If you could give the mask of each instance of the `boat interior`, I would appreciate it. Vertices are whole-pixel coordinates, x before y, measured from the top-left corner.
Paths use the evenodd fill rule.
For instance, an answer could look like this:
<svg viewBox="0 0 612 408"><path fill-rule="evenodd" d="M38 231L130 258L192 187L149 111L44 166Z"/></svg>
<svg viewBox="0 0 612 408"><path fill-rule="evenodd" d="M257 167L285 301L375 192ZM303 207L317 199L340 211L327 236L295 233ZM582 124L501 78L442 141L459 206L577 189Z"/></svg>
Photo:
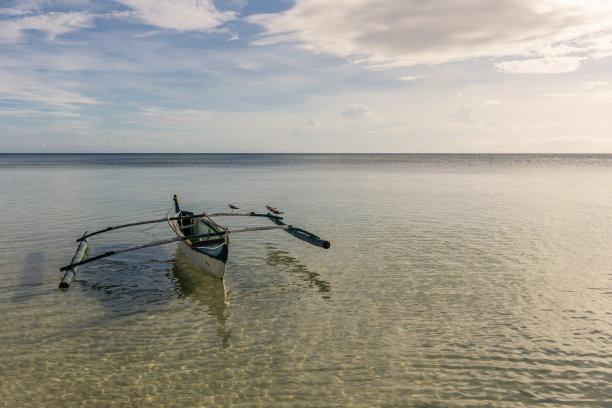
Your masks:
<svg viewBox="0 0 612 408"><path fill-rule="evenodd" d="M200 218L189 218L187 219L180 219L173 222L178 230L180 231L183 236L206 234L218 232L222 232L223 230ZM225 242L225 238L222 236L213 236L207 237L197 238L187 241L197 247L206 245L217 244ZM180 215L186 216L194 214L182 211L181 211Z"/></svg>

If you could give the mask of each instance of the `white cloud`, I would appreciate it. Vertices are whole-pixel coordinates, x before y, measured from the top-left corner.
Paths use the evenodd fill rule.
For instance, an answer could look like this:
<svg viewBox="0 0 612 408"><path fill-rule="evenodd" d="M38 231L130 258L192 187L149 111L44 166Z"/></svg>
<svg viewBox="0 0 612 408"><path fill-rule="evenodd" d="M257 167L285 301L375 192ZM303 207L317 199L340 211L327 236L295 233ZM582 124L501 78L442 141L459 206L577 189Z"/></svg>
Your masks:
<svg viewBox="0 0 612 408"><path fill-rule="evenodd" d="M0 15L14 16L18 16L31 14L40 10L50 0L12 0L12 7L8 7L0 8ZM6 1L6 6L10 6L11 0ZM57 0L56 3L60 3L62 0Z"/></svg>
<svg viewBox="0 0 612 408"><path fill-rule="evenodd" d="M561 57L550 57L511 61L504 61L495 64L495 67L501 72L519 74L553 74L571 72L576 71L580 66L585 57L577 57L563 56Z"/></svg>
<svg viewBox="0 0 612 408"><path fill-rule="evenodd" d="M293 136L312 136L312 135L325 130L326 126L320 122L312 118L308 118L304 123L295 128L294 128L292 132Z"/></svg>
<svg viewBox="0 0 612 408"><path fill-rule="evenodd" d="M44 14L30 15L22 17L4 20L0 26L0 42L8 43L15 42L19 42L24 40L24 30L36 30L45 33L49 40L53 40L59 35L64 34L86 28L93 27L93 22L95 16L87 13L79 12L62 13L58 12L52 12Z"/></svg>
<svg viewBox="0 0 612 408"><path fill-rule="evenodd" d="M603 33L594 37L584 40L584 46L588 47L591 57L597 60L603 59L612 56L612 34L604 35Z"/></svg>
<svg viewBox="0 0 612 408"><path fill-rule="evenodd" d="M110 18L136 21L163 29L171 29L179 31L197 31L204 32L214 30L225 22L236 18L236 11L218 11L211 0L117 0L115 1L129 7L132 11L117 11L109 10L103 13L92 11L99 7L95 7L86 0L19 0L11 7L0 8L0 43L24 42L26 30L35 30L46 33L48 39L53 40L59 35L87 28L94 27L93 21L97 18ZM60 6L69 6L73 8L72 12L56 11ZM75 10L74 6L79 6L87 12ZM237 39L237 34L229 33L232 39ZM49 7L56 7L55 12Z"/></svg>
<svg viewBox="0 0 612 408"><path fill-rule="evenodd" d="M306 126L311 128L316 127L320 127L321 124L317 121L315 119L309 118L308 118L305 124Z"/></svg>
<svg viewBox="0 0 612 408"><path fill-rule="evenodd" d="M592 81L590 82L586 82L581 85L581 90L589 90L607 85L607 81Z"/></svg>
<svg viewBox="0 0 612 408"><path fill-rule="evenodd" d="M0 15L11 16L19 16L23 15L28 14L28 10L27 10L23 8L13 7L15 8L0 8Z"/></svg>
<svg viewBox="0 0 612 408"><path fill-rule="evenodd" d="M493 99L495 100L487 100L480 102L477 103L476 106L496 106L501 104L501 101L497 100Z"/></svg>
<svg viewBox="0 0 612 408"><path fill-rule="evenodd" d="M172 29L180 31L209 31L214 29L223 23L235 18L235 13L227 11L223 12L218 11L211 0L116 0L119 2L133 9L135 18L147 24L166 29Z"/></svg>
<svg viewBox="0 0 612 408"><path fill-rule="evenodd" d="M473 109L466 107L462 107L455 112L453 116L451 121L456 123L471 124L476 124L476 121L474 117Z"/></svg>
<svg viewBox="0 0 612 408"><path fill-rule="evenodd" d="M361 63L375 69L423 64L430 65L481 57L527 57L535 61L524 65L511 61L503 72L522 72L527 71L560 72L578 68L581 58L601 56L612 49L610 42L602 42L597 39L612 30L612 2L595 0L570 1L552 0L473 0L465 3L452 0L440 0L433 2L418 0L359 0L335 2L324 0L297 0L294 7L280 14L263 14L250 17L248 21L265 26L266 32L255 44L262 45L284 41L294 41L314 52L323 52L347 58L356 63ZM582 57L569 55L580 51Z"/></svg>
<svg viewBox="0 0 612 408"><path fill-rule="evenodd" d="M354 120L370 120L377 119L377 116L373 113L369 107L362 105L356 105L347 107L341 114L345 119Z"/></svg>
<svg viewBox="0 0 612 408"><path fill-rule="evenodd" d="M58 109L63 110L72 111L83 105L95 105L100 103L98 100L80 93L76 90L77 86L73 83L64 81L49 82L43 79L40 79L28 72L16 75L0 70L0 101L7 100L20 101L39 105L43 105L54 111Z"/></svg>
<svg viewBox="0 0 612 408"><path fill-rule="evenodd" d="M157 129L165 128L169 128L175 131L183 131L187 129L197 129L210 123L213 119L213 115L208 111L197 110L193 109L177 110L173 110L160 107L142 107L137 115L129 115L128 119L145 127L152 126Z"/></svg>

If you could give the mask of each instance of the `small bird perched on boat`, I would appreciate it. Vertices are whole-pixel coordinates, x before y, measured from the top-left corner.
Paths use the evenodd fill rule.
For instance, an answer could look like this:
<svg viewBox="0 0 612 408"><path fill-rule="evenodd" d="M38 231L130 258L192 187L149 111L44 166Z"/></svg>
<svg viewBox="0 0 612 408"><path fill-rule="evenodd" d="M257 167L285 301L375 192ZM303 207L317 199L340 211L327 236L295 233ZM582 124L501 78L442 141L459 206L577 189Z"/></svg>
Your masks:
<svg viewBox="0 0 612 408"><path fill-rule="evenodd" d="M276 215L279 215L284 213L275 208L270 206L271 205L266 205L266 208L272 213Z"/></svg>
<svg viewBox="0 0 612 408"><path fill-rule="evenodd" d="M237 207L231 204L228 205L228 206L232 211L233 212L235 210L239 209L239 207Z"/></svg>

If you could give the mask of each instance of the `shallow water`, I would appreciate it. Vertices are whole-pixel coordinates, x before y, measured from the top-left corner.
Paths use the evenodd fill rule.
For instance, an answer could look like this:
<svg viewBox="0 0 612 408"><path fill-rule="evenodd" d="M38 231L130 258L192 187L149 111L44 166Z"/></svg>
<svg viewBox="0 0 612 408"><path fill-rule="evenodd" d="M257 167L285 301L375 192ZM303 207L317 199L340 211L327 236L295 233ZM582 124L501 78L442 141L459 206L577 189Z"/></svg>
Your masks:
<svg viewBox="0 0 612 408"><path fill-rule="evenodd" d="M0 407L151 406L391 406L442 407L480 406L605 407L612 403L612 155L26 155L0 155L0 180L3 233L0 237ZM312 231L333 243L329 251L314 247L277 230L233 236L225 281L201 275L176 244L118 255L82 267L70 291L59 292L59 267L69 263L81 233L123 223L166 216L176 192L186 210L224 211L230 202L245 210L263 211L268 203L283 210L286 222ZM164 223L103 234L90 239L90 256L120 247L173 236ZM261 220L219 219L229 226L267 225Z"/></svg>

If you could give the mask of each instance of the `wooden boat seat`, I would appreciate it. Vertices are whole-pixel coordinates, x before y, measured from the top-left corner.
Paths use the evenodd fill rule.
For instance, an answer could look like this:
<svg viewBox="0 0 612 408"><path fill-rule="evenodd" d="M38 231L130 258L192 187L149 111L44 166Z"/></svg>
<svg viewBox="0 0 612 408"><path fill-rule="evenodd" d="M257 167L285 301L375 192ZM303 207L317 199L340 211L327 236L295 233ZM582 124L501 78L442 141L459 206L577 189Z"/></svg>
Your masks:
<svg viewBox="0 0 612 408"><path fill-rule="evenodd" d="M179 225L179 228L184 235L186 236L191 235L193 235L193 224L189 223L190 224L185 223L184 225Z"/></svg>

